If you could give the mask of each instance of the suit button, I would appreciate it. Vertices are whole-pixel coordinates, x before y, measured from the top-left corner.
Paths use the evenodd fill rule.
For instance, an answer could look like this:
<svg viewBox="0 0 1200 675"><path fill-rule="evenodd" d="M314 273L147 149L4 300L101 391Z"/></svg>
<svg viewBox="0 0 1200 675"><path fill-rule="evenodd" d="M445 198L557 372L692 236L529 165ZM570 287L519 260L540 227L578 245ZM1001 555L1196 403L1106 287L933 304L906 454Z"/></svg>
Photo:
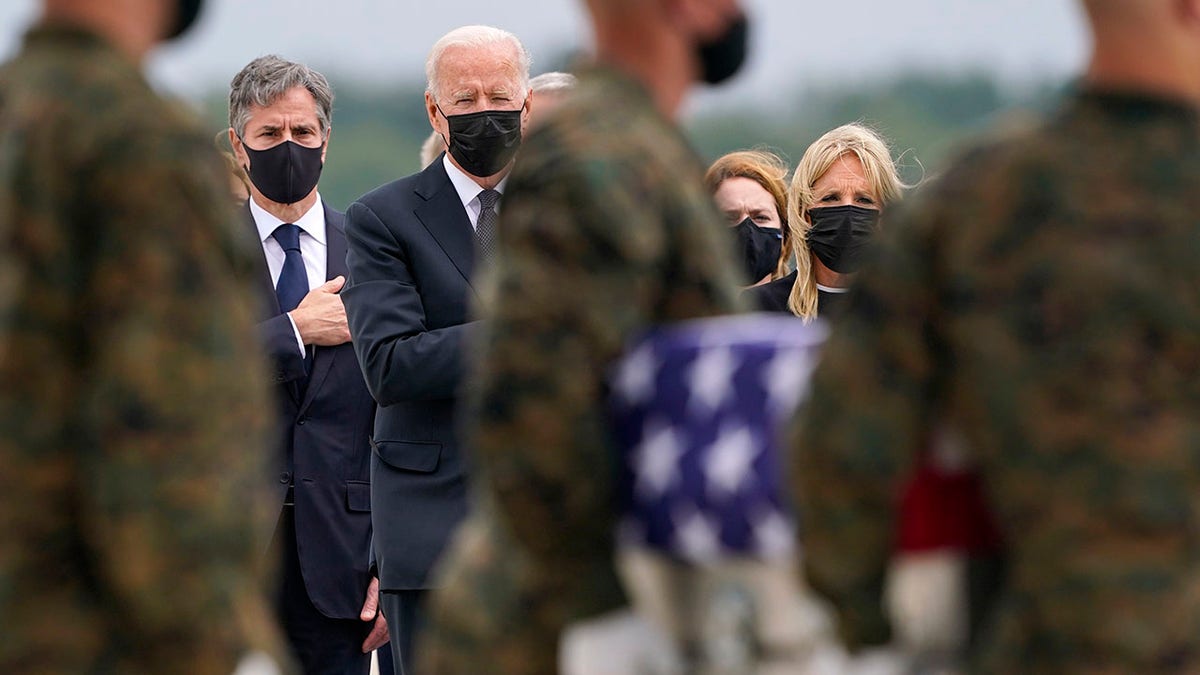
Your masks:
<svg viewBox="0 0 1200 675"><path fill-rule="evenodd" d="M305 425L307 421L307 418L303 417L297 421L298 426L299 425Z"/></svg>
<svg viewBox="0 0 1200 675"><path fill-rule="evenodd" d="M290 472L285 472L280 473L279 482L282 484L289 484L291 480L291 476Z"/></svg>

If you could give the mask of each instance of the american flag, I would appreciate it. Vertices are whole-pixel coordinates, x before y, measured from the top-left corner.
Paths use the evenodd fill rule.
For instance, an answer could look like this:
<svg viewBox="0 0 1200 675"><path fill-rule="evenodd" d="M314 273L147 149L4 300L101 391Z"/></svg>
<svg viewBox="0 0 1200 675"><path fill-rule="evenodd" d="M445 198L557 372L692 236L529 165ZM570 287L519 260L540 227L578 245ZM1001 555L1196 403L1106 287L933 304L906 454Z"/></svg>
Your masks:
<svg viewBox="0 0 1200 675"><path fill-rule="evenodd" d="M622 516L618 537L622 545L649 549L685 562L701 564L732 558L776 559L790 555L795 549L796 523L784 485L783 458L779 436L808 391L809 379L827 331L824 326L777 314L749 314L688 322L655 329L634 342L614 368L610 382L612 429L621 460L618 495Z"/></svg>

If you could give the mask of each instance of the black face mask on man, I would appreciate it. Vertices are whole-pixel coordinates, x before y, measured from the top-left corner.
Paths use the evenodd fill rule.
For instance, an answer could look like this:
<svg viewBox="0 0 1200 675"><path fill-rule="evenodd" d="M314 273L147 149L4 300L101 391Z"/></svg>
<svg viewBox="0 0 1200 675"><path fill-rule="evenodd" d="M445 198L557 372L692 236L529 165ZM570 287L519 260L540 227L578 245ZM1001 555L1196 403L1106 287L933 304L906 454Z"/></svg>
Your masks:
<svg viewBox="0 0 1200 675"><path fill-rule="evenodd" d="M811 225L806 238L810 249L825 266L836 273L849 274L859 270L862 260L862 254L879 228L880 211L851 205L809 209L808 214Z"/></svg>
<svg viewBox="0 0 1200 675"><path fill-rule="evenodd" d="M178 0L176 3L176 19L171 31L165 38L172 39L179 37L185 33L194 25L198 18L203 4L202 0Z"/></svg>
<svg viewBox="0 0 1200 675"><path fill-rule="evenodd" d="M701 79L708 84L718 84L730 78L739 71L745 60L748 48L749 22L744 14L738 16L726 29L724 33L713 40L697 45L697 52L701 66Z"/></svg>
<svg viewBox="0 0 1200 675"><path fill-rule="evenodd" d="M488 110L472 113L448 116L438 107L439 111L448 122L449 139L445 139L449 153L467 173L482 178L497 174L512 161L522 142L521 119L524 109L523 105L519 110L512 111L498 110Z"/></svg>
<svg viewBox="0 0 1200 675"><path fill-rule="evenodd" d="M243 140L242 144L251 162L246 172L256 188L271 201L282 204L292 204L304 198L316 187L323 168L322 153L324 145L310 148L289 140L264 150L251 149Z"/></svg>
<svg viewBox="0 0 1200 675"><path fill-rule="evenodd" d="M743 263L744 269L751 283L756 283L776 270L782 250L782 231L775 228L763 228L754 223L752 219L746 218L732 228L736 238L735 256Z"/></svg>

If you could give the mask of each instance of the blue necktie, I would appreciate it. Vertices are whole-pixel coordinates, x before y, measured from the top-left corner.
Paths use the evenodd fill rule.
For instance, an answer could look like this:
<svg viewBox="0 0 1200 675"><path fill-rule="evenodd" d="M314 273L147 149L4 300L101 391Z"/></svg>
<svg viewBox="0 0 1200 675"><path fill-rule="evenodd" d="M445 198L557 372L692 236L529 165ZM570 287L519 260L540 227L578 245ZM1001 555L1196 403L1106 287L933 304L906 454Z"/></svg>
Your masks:
<svg viewBox="0 0 1200 675"><path fill-rule="evenodd" d="M299 242L300 228L294 224L286 223L278 226L272 235L285 251L285 261L275 288L281 311L285 313L295 309L307 294L309 290L307 274ZM305 373L311 373L312 365L312 354L305 348ZM303 397L307 382L297 382L299 395Z"/></svg>
<svg viewBox="0 0 1200 675"><path fill-rule="evenodd" d="M286 223L278 226L272 235L285 251L285 261L276 285L276 292L281 311L285 313L295 309L309 291L307 275L299 241L300 228L294 224Z"/></svg>

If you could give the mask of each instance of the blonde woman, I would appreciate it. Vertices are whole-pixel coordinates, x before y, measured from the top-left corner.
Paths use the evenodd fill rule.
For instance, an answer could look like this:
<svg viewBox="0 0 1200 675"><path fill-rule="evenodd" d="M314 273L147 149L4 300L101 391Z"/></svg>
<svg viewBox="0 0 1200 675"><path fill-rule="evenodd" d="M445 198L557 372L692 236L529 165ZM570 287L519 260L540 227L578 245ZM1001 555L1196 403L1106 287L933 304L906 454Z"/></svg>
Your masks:
<svg viewBox="0 0 1200 675"><path fill-rule="evenodd" d="M736 257L743 265L746 277L751 284L761 284L787 275L790 239L787 227L787 165L780 157L766 150L746 150L732 152L717 159L706 172L705 183L718 209L736 235Z"/></svg>
<svg viewBox="0 0 1200 675"><path fill-rule="evenodd" d="M878 229L882 212L889 203L900 198L904 186L899 177L887 143L879 134L861 124L848 124L829 131L810 145L796 168L788 194L787 212L791 247L797 266L795 272L749 291L759 308L768 311L788 312L807 321L819 316L836 316L844 306L846 291L861 261L862 252Z"/></svg>

